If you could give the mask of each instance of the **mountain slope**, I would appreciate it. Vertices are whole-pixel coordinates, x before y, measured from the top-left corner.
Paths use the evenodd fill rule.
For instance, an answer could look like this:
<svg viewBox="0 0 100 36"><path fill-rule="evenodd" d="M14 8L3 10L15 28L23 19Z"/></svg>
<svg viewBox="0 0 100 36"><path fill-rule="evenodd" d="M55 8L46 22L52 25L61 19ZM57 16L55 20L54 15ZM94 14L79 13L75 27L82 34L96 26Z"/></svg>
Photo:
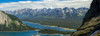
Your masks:
<svg viewBox="0 0 100 36"><path fill-rule="evenodd" d="M83 19L83 23L80 28L77 29L77 32L75 32L72 34L72 36L90 36L91 34L93 34L92 36L100 36L100 31L99 32L95 32L95 31L100 30L100 0L93 0L92 4L91 4L91 6L88 12L87 12L87 14L85 15L85 18ZM94 32L95 32L95 33ZM93 34L94 33L94 34ZM95 34L96 33L96 34ZM95 35L94 35L95 34Z"/></svg>
<svg viewBox="0 0 100 36"><path fill-rule="evenodd" d="M12 15L6 13L2 11L0 11L0 31L19 31L26 30L30 30L35 29L30 27L29 27L23 23L16 17Z"/></svg>

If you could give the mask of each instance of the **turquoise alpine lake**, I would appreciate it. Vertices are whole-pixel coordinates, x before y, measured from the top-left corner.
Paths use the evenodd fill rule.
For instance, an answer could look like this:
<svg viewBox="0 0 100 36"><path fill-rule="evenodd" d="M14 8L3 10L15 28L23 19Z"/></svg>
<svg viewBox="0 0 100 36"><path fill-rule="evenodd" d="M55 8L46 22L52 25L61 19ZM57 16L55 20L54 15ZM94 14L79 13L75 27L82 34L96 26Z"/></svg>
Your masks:
<svg viewBox="0 0 100 36"><path fill-rule="evenodd" d="M52 34L54 35L44 34L39 34L38 31L25 31L23 32L0 32L0 36L64 36L62 35L56 35ZM71 36L69 34L65 36Z"/></svg>
<svg viewBox="0 0 100 36"><path fill-rule="evenodd" d="M63 36L65 35L57 34L41 34L37 32L39 31L24 31L22 32L0 32L0 36ZM44 26L37 23L32 23L24 21L22 22L31 27L32 27L40 29L53 29L61 31L70 31L75 32L77 30L67 30L60 28L56 27ZM71 36L68 34L66 35L64 36Z"/></svg>

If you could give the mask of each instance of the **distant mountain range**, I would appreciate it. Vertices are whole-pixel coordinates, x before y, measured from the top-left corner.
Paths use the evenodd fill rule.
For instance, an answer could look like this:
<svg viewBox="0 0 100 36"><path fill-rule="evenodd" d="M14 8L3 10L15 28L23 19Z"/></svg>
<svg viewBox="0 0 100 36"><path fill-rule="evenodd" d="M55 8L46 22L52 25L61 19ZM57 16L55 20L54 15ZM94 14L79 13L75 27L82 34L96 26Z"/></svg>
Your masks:
<svg viewBox="0 0 100 36"><path fill-rule="evenodd" d="M39 9L32 9L28 8L20 9L13 11L7 11L5 12L16 16L20 18L21 19L22 18L23 19L24 18L31 19L35 18L34 19L47 18L52 19L56 19L54 18L58 19L56 18L61 19L71 18L78 17L83 17L88 10L88 8L83 7L75 9L76 8L69 8L67 7L63 8L58 8L52 9L48 8L47 10L47 8Z"/></svg>

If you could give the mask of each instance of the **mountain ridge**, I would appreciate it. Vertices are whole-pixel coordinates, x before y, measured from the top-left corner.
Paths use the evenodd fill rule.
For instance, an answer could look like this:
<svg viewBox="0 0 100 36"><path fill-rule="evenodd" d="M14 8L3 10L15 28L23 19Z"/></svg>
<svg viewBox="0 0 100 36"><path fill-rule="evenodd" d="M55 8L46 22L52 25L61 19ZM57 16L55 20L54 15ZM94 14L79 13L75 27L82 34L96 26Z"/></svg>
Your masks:
<svg viewBox="0 0 100 36"><path fill-rule="evenodd" d="M33 18L54 18L52 19L56 18L65 19L67 18L76 16L76 17L80 16L84 16L88 9L88 8L83 7L81 8L77 8L79 9L64 7L66 8L58 8L52 9L48 8L47 10L47 8L39 9L29 9L31 8L20 9L13 11L7 11L5 12L16 16L20 18L28 18L26 17L30 18L28 17Z"/></svg>

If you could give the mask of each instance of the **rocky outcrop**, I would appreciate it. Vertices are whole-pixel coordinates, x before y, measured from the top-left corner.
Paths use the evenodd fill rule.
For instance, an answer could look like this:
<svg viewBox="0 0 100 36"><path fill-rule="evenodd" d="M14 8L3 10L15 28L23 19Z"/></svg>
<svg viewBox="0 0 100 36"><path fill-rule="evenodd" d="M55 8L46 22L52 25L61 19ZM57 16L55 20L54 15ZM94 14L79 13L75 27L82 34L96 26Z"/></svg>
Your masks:
<svg viewBox="0 0 100 36"><path fill-rule="evenodd" d="M0 31L18 31L29 30L33 30L35 29L28 26L23 23L16 17L12 15L6 13L2 11L0 11Z"/></svg>
<svg viewBox="0 0 100 36"><path fill-rule="evenodd" d="M77 32L75 32L71 35L74 36L89 36L95 32L95 31L99 30L100 30L100 0L93 0L93 1L88 12L86 14L84 20L83 18L83 23L77 30ZM100 36L100 34L94 34L96 35L92 35L95 36ZM99 31L98 32L100 33Z"/></svg>

